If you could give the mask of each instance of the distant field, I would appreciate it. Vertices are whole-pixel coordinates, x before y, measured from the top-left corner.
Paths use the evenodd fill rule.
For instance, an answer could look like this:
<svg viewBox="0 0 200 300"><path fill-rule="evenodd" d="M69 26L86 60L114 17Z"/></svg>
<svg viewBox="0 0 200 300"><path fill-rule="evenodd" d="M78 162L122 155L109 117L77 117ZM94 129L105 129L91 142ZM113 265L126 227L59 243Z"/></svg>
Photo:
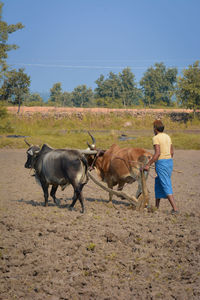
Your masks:
<svg viewBox="0 0 200 300"><path fill-rule="evenodd" d="M171 135L174 146L178 149L200 149L200 119L192 119L192 110L176 109L117 109L95 108L78 108L46 107L21 107L20 113L17 115L17 107L7 107L8 114L1 118L0 123L0 148L24 148L25 144L23 138L15 138L16 135L26 136L30 143L39 144L47 143L53 147L59 148L63 147L76 148L85 148L90 140L88 133L89 130L95 136L97 143L97 147L105 149L115 142L122 147L126 146L137 147L142 147L148 149L152 149L152 134L153 136L152 124L155 118L161 118L165 125L165 131Z"/></svg>

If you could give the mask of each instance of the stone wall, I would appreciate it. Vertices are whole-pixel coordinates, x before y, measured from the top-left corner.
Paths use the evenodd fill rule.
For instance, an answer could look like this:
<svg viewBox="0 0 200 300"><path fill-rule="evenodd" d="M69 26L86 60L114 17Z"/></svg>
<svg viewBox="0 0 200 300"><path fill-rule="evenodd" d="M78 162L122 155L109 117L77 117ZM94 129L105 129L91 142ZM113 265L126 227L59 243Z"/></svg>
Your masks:
<svg viewBox="0 0 200 300"><path fill-rule="evenodd" d="M186 122L191 119L192 119L193 115L193 111L188 109L120 109L98 108L78 108L64 107L66 108L60 107L28 107L22 106L19 115L30 117L34 114L37 113L41 114L44 118L50 115L54 115L55 118L71 117L74 116L80 119L83 119L84 114L91 113L99 115L100 114L115 114L120 116L125 114L130 115L137 118L142 118L149 115L154 118L158 118L162 119L165 116L169 116L171 120L179 122ZM7 107L8 111L12 113L17 113L17 107ZM200 112L199 109L196 113L196 115L200 120Z"/></svg>

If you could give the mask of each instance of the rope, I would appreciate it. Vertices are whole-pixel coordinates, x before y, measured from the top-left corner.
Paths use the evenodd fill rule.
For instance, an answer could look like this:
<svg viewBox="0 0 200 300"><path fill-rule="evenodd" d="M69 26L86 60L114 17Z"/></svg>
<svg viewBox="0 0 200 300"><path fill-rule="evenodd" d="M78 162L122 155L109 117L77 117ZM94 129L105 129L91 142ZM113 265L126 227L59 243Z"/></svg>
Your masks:
<svg viewBox="0 0 200 300"><path fill-rule="evenodd" d="M173 171L179 173L183 173L183 171L175 169L173 169ZM129 162L138 163L142 165L144 163L137 161L131 161ZM154 166L150 166L151 169L155 169L155 167ZM136 168L136 167L135 166L135 168ZM138 169L138 168L137 167L137 169Z"/></svg>
<svg viewBox="0 0 200 300"><path fill-rule="evenodd" d="M173 172L179 173L183 173L184 172L179 170L173 169ZM155 167L154 166L150 166L150 168L155 169Z"/></svg>

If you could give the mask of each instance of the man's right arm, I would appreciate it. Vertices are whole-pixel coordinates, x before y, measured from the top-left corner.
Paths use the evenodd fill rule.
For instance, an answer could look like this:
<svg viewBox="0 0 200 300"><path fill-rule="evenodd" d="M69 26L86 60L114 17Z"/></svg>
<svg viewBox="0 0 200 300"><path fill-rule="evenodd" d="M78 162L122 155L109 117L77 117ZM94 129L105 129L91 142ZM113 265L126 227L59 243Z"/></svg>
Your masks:
<svg viewBox="0 0 200 300"><path fill-rule="evenodd" d="M160 155L160 145L156 144L154 146L154 150L155 152L153 156L149 162L147 163L143 169L144 170L148 171L151 165L152 164L156 161L157 161Z"/></svg>

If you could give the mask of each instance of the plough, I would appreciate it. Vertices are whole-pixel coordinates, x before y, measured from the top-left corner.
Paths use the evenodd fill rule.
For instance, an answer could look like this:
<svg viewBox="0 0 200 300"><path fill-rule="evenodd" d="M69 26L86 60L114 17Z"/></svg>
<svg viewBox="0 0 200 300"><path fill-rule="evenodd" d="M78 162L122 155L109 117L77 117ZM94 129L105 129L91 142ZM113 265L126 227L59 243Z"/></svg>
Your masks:
<svg viewBox="0 0 200 300"><path fill-rule="evenodd" d="M146 183L144 172L145 171L141 170L142 186L142 193L139 197L137 200L137 198L133 196L129 196L129 195L122 191L118 191L111 189L107 187L102 183L97 180L96 179L91 173L89 170L88 174L89 178L97 185L103 189L104 190L117 196L117 197L124 198L130 202L135 208L137 210L143 210L146 206L149 207L149 193L147 188Z"/></svg>

